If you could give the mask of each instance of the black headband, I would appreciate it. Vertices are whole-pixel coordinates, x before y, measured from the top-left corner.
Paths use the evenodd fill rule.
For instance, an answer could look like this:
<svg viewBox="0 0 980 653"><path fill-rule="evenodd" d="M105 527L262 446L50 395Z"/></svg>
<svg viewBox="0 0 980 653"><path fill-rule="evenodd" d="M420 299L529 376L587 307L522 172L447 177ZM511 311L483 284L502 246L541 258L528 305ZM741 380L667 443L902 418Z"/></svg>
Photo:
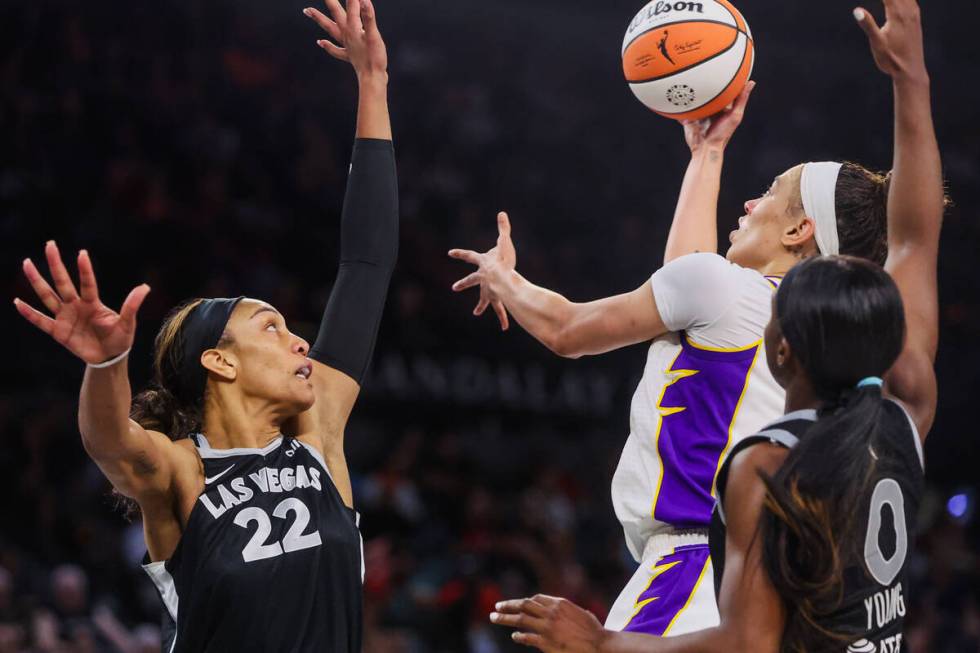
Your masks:
<svg viewBox="0 0 980 653"><path fill-rule="evenodd" d="M204 394L207 378L207 371L200 363L201 354L209 349L216 347L235 308L244 297L226 298L204 299L186 317L180 329L180 354L177 358L179 362L176 372L176 396L184 404L190 406L198 405Z"/></svg>

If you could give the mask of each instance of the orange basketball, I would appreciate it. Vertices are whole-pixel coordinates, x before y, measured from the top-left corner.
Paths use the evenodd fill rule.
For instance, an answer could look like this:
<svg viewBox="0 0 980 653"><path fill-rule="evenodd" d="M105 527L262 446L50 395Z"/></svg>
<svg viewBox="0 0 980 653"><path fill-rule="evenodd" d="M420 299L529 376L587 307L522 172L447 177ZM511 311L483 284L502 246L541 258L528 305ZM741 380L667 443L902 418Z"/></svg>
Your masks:
<svg viewBox="0 0 980 653"><path fill-rule="evenodd" d="M753 38L747 23L737 9L727 0L676 1L668 0L653 0L638 13L627 30L622 51L624 74L634 94L650 109L661 115L679 120L693 120L706 118L720 111L736 99L749 79L753 68L755 55Z"/></svg>

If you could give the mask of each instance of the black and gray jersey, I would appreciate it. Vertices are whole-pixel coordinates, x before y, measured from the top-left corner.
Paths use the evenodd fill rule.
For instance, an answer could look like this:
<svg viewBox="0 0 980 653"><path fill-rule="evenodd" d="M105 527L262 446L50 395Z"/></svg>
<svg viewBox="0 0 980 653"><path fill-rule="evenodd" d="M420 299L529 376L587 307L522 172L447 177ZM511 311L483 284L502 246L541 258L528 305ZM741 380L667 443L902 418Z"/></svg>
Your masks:
<svg viewBox="0 0 980 653"><path fill-rule="evenodd" d="M828 631L847 637L839 646L826 650L842 653L896 653L902 649L904 620L909 599L909 571L915 522L923 492L924 480L922 444L915 427L904 407L892 400L885 400L880 433L864 454L874 459L872 478L864 495L854 497L853 509L858 516L854 531L861 542L842 542L843 569L843 593L839 607L819 624ZM715 576L716 595L720 595L721 583L724 574L726 529L723 504L730 463L738 453L754 445L765 442L791 448L806 437L817 418L816 410L790 412L755 435L746 438L733 448L720 469L717 479L718 498L712 518L709 541Z"/></svg>
<svg viewBox="0 0 980 653"><path fill-rule="evenodd" d="M212 449L203 435L192 435L204 465L205 488L195 504L174 554L166 561L149 562L143 566L158 589L164 604L164 652L232 651L361 653L363 553L357 514L343 503L320 452L305 443L281 436L263 449Z"/></svg>

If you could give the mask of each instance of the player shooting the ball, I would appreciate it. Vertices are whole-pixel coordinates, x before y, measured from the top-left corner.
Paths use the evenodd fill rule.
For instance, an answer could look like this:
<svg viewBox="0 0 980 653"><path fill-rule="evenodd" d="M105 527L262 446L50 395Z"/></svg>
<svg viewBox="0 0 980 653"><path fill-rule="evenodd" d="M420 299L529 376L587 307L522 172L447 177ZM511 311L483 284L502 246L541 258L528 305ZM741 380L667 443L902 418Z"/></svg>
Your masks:
<svg viewBox="0 0 980 653"><path fill-rule="evenodd" d="M848 255L887 265L905 300L909 336L900 360L887 376L889 395L900 398L919 434L927 434L935 407L934 360L936 323L936 254L943 201L940 165L932 123L917 4L912 0L886 0L887 24L879 30L866 10L857 18L869 38L878 67L892 77L895 91L896 123L894 182L852 164L801 164L779 175L765 196L747 202L725 259L716 254L716 208L725 147L742 119L752 86L747 87L732 108L708 123L684 125L692 154L668 241L664 267L634 292L586 303L575 303L527 281L517 271L508 215L500 213L498 246L485 253L454 249L449 255L477 266L477 270L454 285L455 291L480 286L476 316L492 306L505 330L509 313L531 334L559 355L575 358L652 340L645 370L632 402L631 431L613 482L613 504L639 568L614 605L603 629L593 616L562 600L543 597L502 603L493 621L521 629L514 639L547 651L719 650L776 651L788 626L796 625L804 642L816 627L839 625L838 614L809 613L795 607L808 596L787 594L787 578L806 577L796 558L764 558L759 540L751 545L763 511L764 487L758 477L733 475L727 491L745 498L723 508L728 518L727 562L717 605L711 579L720 571L709 550L708 530L719 491L715 485L726 456L743 440L777 419L787 407L787 376L774 360L764 361L764 333L773 318L773 295L798 292L779 283L798 262L821 255ZM836 406L844 395L845 380L823 387L817 405ZM673 640L651 639L644 635L675 636L705 629L703 633ZM775 454L763 468L774 474L784 459ZM812 382L813 369L803 366L793 378ZM823 580L839 589L841 568ZM792 341L789 349L803 360L806 348ZM778 562L784 576L772 576Z"/></svg>

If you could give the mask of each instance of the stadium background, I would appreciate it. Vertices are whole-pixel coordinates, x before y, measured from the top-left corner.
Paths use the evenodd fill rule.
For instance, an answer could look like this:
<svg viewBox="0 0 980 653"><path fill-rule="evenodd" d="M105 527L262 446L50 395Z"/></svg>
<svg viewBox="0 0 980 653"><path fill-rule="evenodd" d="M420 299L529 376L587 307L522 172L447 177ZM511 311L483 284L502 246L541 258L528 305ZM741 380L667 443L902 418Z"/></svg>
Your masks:
<svg viewBox="0 0 980 653"><path fill-rule="evenodd" d="M347 432L348 449L366 541L367 653L511 651L506 631L488 628L485 617L494 599L537 591L568 596L602 615L633 568L611 509L608 484L627 431L629 399L646 355L642 346L581 362L556 359L519 329L501 335L490 317L472 319L473 295L453 296L448 286L466 270L445 256L452 245L485 249L493 242L496 210L510 210L522 273L577 300L634 289L658 266L687 155L680 128L645 111L621 80L618 50L624 28L641 3L418 1L377 3L391 62L391 101L400 174L402 217L401 254L371 376ZM117 306L130 286L146 280L154 289L143 309L131 370L137 386L147 379L151 339L167 310L183 298L245 293L273 302L301 335L312 336L336 269L339 211L353 131L355 88L352 72L313 46L316 32L296 2L166 0L155 3L7 0L0 4L0 243L3 297L32 297L18 264L55 237L65 251L91 250L106 302ZM143 543L139 524L126 525L107 498L108 485L81 449L74 420L81 364L20 320L12 308L0 319L6 348L0 380L0 651L153 651L158 601L137 566ZM929 497L923 509L906 651L939 653L980 651L978 526L972 515L980 465L974 411L980 365L977 206L980 172L973 34L978 5L926 5L924 19L939 136L951 195L957 203L946 219L940 267L942 310L939 416L927 446ZM846 2L778 3L744 0L740 4L758 40L757 91L729 152L719 211L723 234L774 175L803 159L847 158L886 169L892 146L889 82L876 71Z"/></svg>

